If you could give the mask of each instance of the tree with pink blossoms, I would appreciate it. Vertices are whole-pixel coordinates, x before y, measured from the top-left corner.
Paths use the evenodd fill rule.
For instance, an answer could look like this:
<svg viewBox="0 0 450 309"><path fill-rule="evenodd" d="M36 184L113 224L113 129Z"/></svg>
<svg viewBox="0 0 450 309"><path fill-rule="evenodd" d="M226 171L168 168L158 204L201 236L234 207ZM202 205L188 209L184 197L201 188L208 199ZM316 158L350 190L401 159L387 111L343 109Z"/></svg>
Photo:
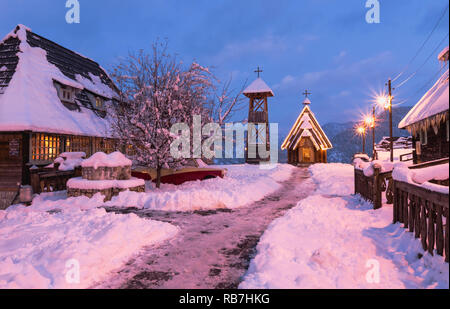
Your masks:
<svg viewBox="0 0 450 309"><path fill-rule="evenodd" d="M210 122L210 112L206 106L207 99L212 93L212 76L207 68L201 66L195 62L185 66L167 51L167 43L156 42L152 46L152 53L148 54L141 50L136 54L131 54L114 68L112 76L119 90L120 98L110 108L113 129L121 144L128 149L130 155L136 164L156 169L157 174L156 185L159 189L161 180L161 169L166 168L177 168L186 163L186 158L174 158L171 154L171 143L178 137L171 132L171 127L177 123L182 123L192 131L194 114L201 116L203 121Z"/></svg>

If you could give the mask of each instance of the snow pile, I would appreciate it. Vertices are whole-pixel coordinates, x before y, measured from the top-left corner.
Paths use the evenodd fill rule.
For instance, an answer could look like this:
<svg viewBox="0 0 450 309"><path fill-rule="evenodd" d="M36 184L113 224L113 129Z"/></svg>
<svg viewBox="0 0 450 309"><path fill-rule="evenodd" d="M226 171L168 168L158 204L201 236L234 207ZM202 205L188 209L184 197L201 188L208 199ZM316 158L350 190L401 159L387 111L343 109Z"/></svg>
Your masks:
<svg viewBox="0 0 450 309"><path fill-rule="evenodd" d="M192 182L187 182L178 186L167 184L162 184L160 190L155 189L153 184L148 184L151 186L146 193L141 193L126 191L113 198L107 205L121 207L133 207L151 209L157 209L171 211L189 211L201 209L235 208L244 206L261 199L265 196L272 193L281 188L280 182L287 180L295 167L285 164L279 164L273 169L263 169L258 165L246 165L233 165L219 166L228 169L227 175L223 178L217 178L208 180Z"/></svg>
<svg viewBox="0 0 450 309"><path fill-rule="evenodd" d="M62 171L66 171L73 170L77 167L81 166L81 164L86 156L87 155L83 152L64 152L59 155L54 161L55 162L45 167L52 168L54 167L55 163L59 163L59 165L58 170Z"/></svg>
<svg viewBox="0 0 450 309"><path fill-rule="evenodd" d="M18 131L29 130L33 131L91 136L110 136L110 126L108 117L104 118L99 117L90 110L80 106L81 112L68 110L61 102L53 81L82 90L84 85L67 77L54 65L48 62L46 51L38 47L32 47L28 44L26 31L30 30L21 24L17 33L11 33L4 38L17 37L21 41L18 54L19 61L15 72L3 95L0 95L0 131Z"/></svg>
<svg viewBox="0 0 450 309"><path fill-rule="evenodd" d="M32 206L26 207L17 205L0 212L0 288L87 288L97 281L104 280L108 273L120 267L144 246L156 244L174 236L179 230L170 224L140 218L133 214L120 215L107 212L96 207L102 204L103 198L99 193L91 199L85 197L64 199L66 195L62 192L54 194L44 194L35 199ZM74 273L79 265L79 284ZM49 212L44 210L54 210Z"/></svg>
<svg viewBox="0 0 450 309"><path fill-rule="evenodd" d="M442 164L440 165L417 169L413 170L413 181L419 184L422 184L428 181L433 180L445 180L449 179L449 163L445 163L447 164Z"/></svg>
<svg viewBox="0 0 450 309"><path fill-rule="evenodd" d="M128 159L121 152L117 151L107 155L106 153L102 152L98 152L94 154L89 158L83 161L81 165L83 167L93 167L95 170L99 167L113 167L130 166L132 165L132 161Z"/></svg>
<svg viewBox="0 0 450 309"><path fill-rule="evenodd" d="M328 164L316 164L311 166L310 170L312 174L312 178L317 185L317 193L328 195L335 195L342 196L349 195L354 193L354 185L353 181L354 177L354 171L353 166L348 164L334 163Z"/></svg>
<svg viewBox="0 0 450 309"><path fill-rule="evenodd" d="M374 160L369 163L365 164L367 165L363 167L363 172L366 177L370 177L374 175L375 169L378 169L380 173L384 173L392 171L394 167L394 163L389 161Z"/></svg>
<svg viewBox="0 0 450 309"><path fill-rule="evenodd" d="M436 166L433 166L425 168L415 169L409 169L407 165L403 164L396 164L392 174L392 176L395 180L405 182L411 184L433 191L445 194L449 194L449 186L438 185L428 181L435 180L444 180L449 179L449 164L447 163Z"/></svg>
<svg viewBox="0 0 450 309"><path fill-rule="evenodd" d="M269 226L258 244L256 257L252 260L248 271L239 287L244 288L358 288L449 288L449 267L442 257L437 255L432 256L422 250L420 240L415 239L413 234L404 229L401 224L392 224L392 208L386 204L380 210L373 210L372 205L354 196L346 195L342 197L331 197L320 194L324 188L333 187L336 182L349 187L353 187L352 166L347 167L331 164L324 164L310 168L314 179L318 184L318 193L300 201L298 205L276 220Z"/></svg>
<svg viewBox="0 0 450 309"><path fill-rule="evenodd" d="M356 169L364 170L364 169L370 165L370 162L364 161L364 160L360 158L356 158L353 160L353 164Z"/></svg>
<svg viewBox="0 0 450 309"><path fill-rule="evenodd" d="M117 94L108 86L104 84L98 76L94 75L90 72L89 75L90 79L89 79L77 74L75 77L76 79L83 87L91 92L106 98L112 99L113 98L117 98Z"/></svg>

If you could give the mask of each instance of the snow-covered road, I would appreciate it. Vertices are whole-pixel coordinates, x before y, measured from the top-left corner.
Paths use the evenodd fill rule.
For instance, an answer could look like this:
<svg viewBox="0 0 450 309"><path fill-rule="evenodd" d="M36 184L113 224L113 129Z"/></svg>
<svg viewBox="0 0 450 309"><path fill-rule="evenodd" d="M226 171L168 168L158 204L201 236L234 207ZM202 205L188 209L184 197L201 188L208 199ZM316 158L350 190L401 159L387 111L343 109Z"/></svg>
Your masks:
<svg viewBox="0 0 450 309"><path fill-rule="evenodd" d="M109 208L107 210L123 213L133 212L140 216L171 223L179 227L180 231L177 237L156 247L149 247L102 283L96 284L93 288L237 288L244 274L255 251L256 246L262 234L270 223L276 218L284 215L287 210L295 206L301 200L307 197L316 188L313 182L309 177L309 171L305 168L294 170L290 179L284 182L281 189L250 205L238 209L208 210L189 212L170 212L155 210L149 210Z"/></svg>

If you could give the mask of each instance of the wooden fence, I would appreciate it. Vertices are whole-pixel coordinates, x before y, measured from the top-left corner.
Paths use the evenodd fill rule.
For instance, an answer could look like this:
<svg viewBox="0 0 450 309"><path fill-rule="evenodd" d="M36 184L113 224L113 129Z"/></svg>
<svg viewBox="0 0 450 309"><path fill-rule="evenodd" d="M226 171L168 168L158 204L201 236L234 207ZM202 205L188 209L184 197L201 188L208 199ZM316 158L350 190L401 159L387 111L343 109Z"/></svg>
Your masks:
<svg viewBox="0 0 450 309"><path fill-rule="evenodd" d="M33 193L38 194L45 192L51 192L56 191L65 190L67 181L71 178L81 176L81 169L78 168L74 170L66 171L58 171L57 166L54 168L40 168L30 169L31 185L33 189Z"/></svg>
<svg viewBox="0 0 450 309"><path fill-rule="evenodd" d="M355 194L359 194L365 199L372 202L374 206L374 209L378 209L382 207L382 193L386 192L387 205L393 203L392 176L392 172L381 173L380 168L374 167L374 175L369 177L364 175L363 170L355 168L354 171L355 190Z"/></svg>
<svg viewBox="0 0 450 309"><path fill-rule="evenodd" d="M393 181L394 199L394 204L393 211L394 223L399 222L404 223L404 228L408 228L410 232L413 232L416 238L421 238L422 248L432 254L435 248L439 255L445 256L445 261L449 263L449 195L442 193L431 191L415 185L399 181Z"/></svg>

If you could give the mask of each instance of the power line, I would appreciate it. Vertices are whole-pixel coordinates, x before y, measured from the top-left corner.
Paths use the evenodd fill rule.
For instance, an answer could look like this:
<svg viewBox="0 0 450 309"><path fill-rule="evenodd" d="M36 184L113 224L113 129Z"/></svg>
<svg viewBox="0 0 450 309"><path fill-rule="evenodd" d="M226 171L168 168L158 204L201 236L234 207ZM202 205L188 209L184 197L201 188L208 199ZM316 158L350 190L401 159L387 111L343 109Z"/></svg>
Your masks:
<svg viewBox="0 0 450 309"><path fill-rule="evenodd" d="M413 94L411 95L407 98L402 100L398 103L394 104L395 106L400 105L405 103L414 97L423 92L424 89L428 87L430 83L436 80L437 78L441 73L444 68L446 68L446 66L443 66L421 87Z"/></svg>
<svg viewBox="0 0 450 309"><path fill-rule="evenodd" d="M420 65L418 69L414 72L405 80L398 85L397 84L396 89L400 88L402 86L417 74L425 65L431 58L434 54L435 55L438 50L443 42L449 37L449 31L438 44L431 53L422 64L423 65Z"/></svg>
<svg viewBox="0 0 450 309"><path fill-rule="evenodd" d="M437 28L445 15L449 7L449 5L447 5L444 11L430 33L426 39L420 47L412 58L404 68L392 81L393 82L397 80L409 67L419 54L426 44L431 37L434 32Z"/></svg>

